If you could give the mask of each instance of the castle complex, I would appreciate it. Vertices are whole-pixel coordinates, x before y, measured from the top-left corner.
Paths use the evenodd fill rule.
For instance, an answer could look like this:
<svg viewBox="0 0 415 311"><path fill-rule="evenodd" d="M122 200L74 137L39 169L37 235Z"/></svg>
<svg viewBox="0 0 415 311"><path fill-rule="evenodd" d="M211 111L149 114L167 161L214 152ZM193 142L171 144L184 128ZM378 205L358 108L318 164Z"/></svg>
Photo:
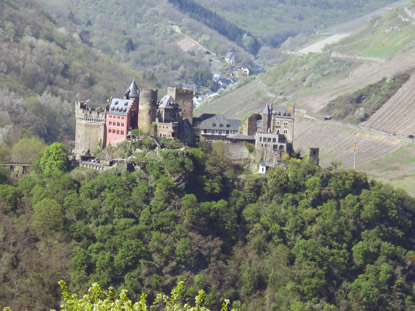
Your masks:
<svg viewBox="0 0 415 311"><path fill-rule="evenodd" d="M194 138L192 125L193 119L193 91L189 89L177 88L168 88L168 94L157 103L157 95L158 91L155 89L139 89L133 79L131 84L127 89L123 98L110 98L109 103L105 108L91 108L88 102L75 102L76 128L74 153L78 158L82 155L89 154L98 147L104 147L108 145L115 145L127 139L133 129L138 129L148 133L153 125L155 129L154 134L159 137L173 138L177 138L186 144L193 144Z"/></svg>
<svg viewBox="0 0 415 311"><path fill-rule="evenodd" d="M107 108L91 108L88 102L76 102L75 106L76 122L76 131L74 152L77 157L91 153L94 149L117 144L129 138L132 130L139 129L158 137L177 139L188 145L194 144L196 139L204 139L208 141L220 140L243 147L243 142L255 144L255 148L262 161L269 166L275 165L282 155L293 151L294 123L294 107L274 107L266 103L263 113L251 115L245 122L241 131L241 121L229 119L222 115L205 114L193 119L193 90L175 87L169 87L166 95L157 101L158 90L154 89L138 89L134 79L122 98L110 98Z"/></svg>

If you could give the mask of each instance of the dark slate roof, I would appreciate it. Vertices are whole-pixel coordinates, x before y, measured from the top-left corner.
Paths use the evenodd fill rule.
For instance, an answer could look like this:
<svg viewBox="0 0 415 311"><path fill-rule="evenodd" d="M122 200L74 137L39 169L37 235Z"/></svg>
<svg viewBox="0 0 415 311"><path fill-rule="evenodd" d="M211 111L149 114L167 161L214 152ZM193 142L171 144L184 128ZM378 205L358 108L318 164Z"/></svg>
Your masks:
<svg viewBox="0 0 415 311"><path fill-rule="evenodd" d="M125 93L127 94L129 91L129 97L132 98L138 98L139 96L139 90L136 84L134 78L131 84L127 89Z"/></svg>
<svg viewBox="0 0 415 311"><path fill-rule="evenodd" d="M266 104L263 111L262 110L262 114L269 114L270 110L273 116L279 116L291 118L293 117L293 107L281 106L276 106L278 107L271 106L271 107L267 104Z"/></svg>
<svg viewBox="0 0 415 311"><path fill-rule="evenodd" d="M121 99L117 98L113 98L110 104L108 109L108 113L113 115L126 116L132 105L133 101L132 99L124 99L126 98Z"/></svg>
<svg viewBox="0 0 415 311"><path fill-rule="evenodd" d="M291 118L293 117L293 107L288 107L285 106L281 107L276 107L272 109L272 114L275 116L279 116Z"/></svg>
<svg viewBox="0 0 415 311"><path fill-rule="evenodd" d="M251 135L246 135L241 133L237 133L235 134L231 134L227 136L228 139L241 140L249 141L249 140L254 142L255 140L255 136Z"/></svg>
<svg viewBox="0 0 415 311"><path fill-rule="evenodd" d="M239 130L240 124L241 126L241 122L240 120L232 119L226 119L224 115L218 114L211 117L200 122L197 127L200 129L207 129L228 130Z"/></svg>
<svg viewBox="0 0 415 311"><path fill-rule="evenodd" d="M170 96L169 95L165 95L160 101L159 104L159 108L177 108L178 106L177 102Z"/></svg>

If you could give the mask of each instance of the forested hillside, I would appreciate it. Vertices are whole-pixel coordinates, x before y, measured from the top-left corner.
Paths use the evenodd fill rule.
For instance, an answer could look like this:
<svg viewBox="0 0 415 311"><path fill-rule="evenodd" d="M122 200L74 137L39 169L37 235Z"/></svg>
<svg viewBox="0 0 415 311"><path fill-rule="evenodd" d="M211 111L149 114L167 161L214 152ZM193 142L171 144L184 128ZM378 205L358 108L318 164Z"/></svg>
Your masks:
<svg viewBox="0 0 415 311"><path fill-rule="evenodd" d="M244 1L232 0L228 1L214 0L193 0L196 2L224 17L228 21L251 33L255 36L261 39L262 45L277 47L290 36L294 36L302 32L308 33L322 30L333 24L338 24L345 21L351 20L395 1L391 0L386 0L366 1L362 0L344 1L324 0L320 1L298 0L262 0Z"/></svg>
<svg viewBox="0 0 415 311"><path fill-rule="evenodd" d="M52 2L45 0L36 0L69 31L77 32L93 47L116 61L127 64L131 70L144 71L147 75L143 78L151 83L156 82L156 87L164 87L192 83L195 73L199 71L210 72L209 60L212 56L207 55L195 48L188 51L182 50L178 44L183 38L182 33L176 33L172 26L179 26L182 32L189 35L197 41L201 42L213 51L224 55L232 44L224 38L195 20L189 18L182 14L166 1L144 0L134 1L130 0L98 2L73 1L65 0L57 2Z"/></svg>
<svg viewBox="0 0 415 311"><path fill-rule="evenodd" d="M20 138L35 136L48 142L73 140L74 130L73 104L79 93L79 99L90 99L91 104L104 104L109 96L122 93L126 87L125 83L134 77L139 84L142 80L142 72L134 71L115 63L83 43L76 33L71 33L58 27L56 21L44 10L32 1L20 0L4 0L0 4L0 141L10 143L17 142ZM146 80L146 85L151 86L154 81Z"/></svg>
<svg viewBox="0 0 415 311"><path fill-rule="evenodd" d="M221 144L213 144L212 149L164 150L157 155L150 143L140 147L149 152L140 155L142 170L130 173L121 168L99 174L92 170L80 169L69 171L64 151L59 144L52 144L39 156L31 174L17 180L9 178L6 170L1 170L0 201L1 220L0 304L14 309L44 310L59 305L57 280L64 279L71 289L82 295L94 281L105 287L114 286L117 292L127 288L129 297L136 301L140 292L154 293L160 291L169 292L179 280L185 282L185 291L181 299L191 301L200 288L207 292L206 304L213 309L219 309L223 297L229 298L242 310L406 310L414 307L413 292L415 269L413 262L415 255L415 201L403 192L367 179L366 175L352 171L320 169L307 160L286 160L287 169L279 168L270 171L266 177L254 176L239 177L240 169L224 158ZM124 145L125 150L135 150L137 146Z"/></svg>

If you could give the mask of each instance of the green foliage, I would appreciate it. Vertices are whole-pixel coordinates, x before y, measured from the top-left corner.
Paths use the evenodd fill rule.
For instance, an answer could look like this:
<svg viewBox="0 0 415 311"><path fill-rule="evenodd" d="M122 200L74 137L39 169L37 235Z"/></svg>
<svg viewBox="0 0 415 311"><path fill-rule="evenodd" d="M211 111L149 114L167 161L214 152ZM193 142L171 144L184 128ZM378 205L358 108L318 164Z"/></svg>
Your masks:
<svg viewBox="0 0 415 311"><path fill-rule="evenodd" d="M43 151L45 147L40 141L34 138L31 139L27 138L23 138L13 145L11 151L11 161L18 163L33 163L35 160L37 155Z"/></svg>
<svg viewBox="0 0 415 311"><path fill-rule="evenodd" d="M52 176L60 174L66 172L69 168L69 163L68 154L65 148L62 144L58 143L54 143L47 147L46 147L40 160L40 167L45 176Z"/></svg>
<svg viewBox="0 0 415 311"><path fill-rule="evenodd" d="M57 308L59 299L52 284L66 276L70 288L86 299L68 295L73 304L80 302L90 306L97 303L96 298L112 307L127 306L127 300L114 298L127 290L132 300L140 301L143 292L151 301L158 300L156 292L169 292L182 279L192 285L182 290L177 303L190 305L198 290L205 290L204 306L210 309L220 310L224 296L236 301L233 305L241 310L378 310L403 309L413 304L411 298L413 284L415 248L412 242L415 231L415 201L404 193L368 179L365 175L354 171L320 169L307 160L286 160L287 168L275 167L264 177L236 177L239 169L225 158L223 144L215 144L212 148L183 150L165 149L142 158L144 169L134 173L114 171L90 174L86 171L54 173L50 176L42 172L25 175L16 185L0 184L0 248L3 258L0 264L0 275L5 281L0 284L0 301L16 309L26 309L36 303L35 309ZM113 286L115 290L102 292L104 296L94 298L87 288L95 281L106 287ZM25 289L16 294L10 280ZM113 300L105 299L107 294L112 294Z"/></svg>
<svg viewBox="0 0 415 311"><path fill-rule="evenodd" d="M46 198L33 206L34 213L32 219L32 224L38 235L44 237L51 236L62 231L64 226L63 209L55 200Z"/></svg>
<svg viewBox="0 0 415 311"><path fill-rule="evenodd" d="M91 310L97 308L103 311L133 311L147 311L157 309L168 311L176 310L177 311L209 311L209 309L203 306L206 294L202 289L195 298L195 306L193 307L189 304L184 304L180 302L180 297L184 289L184 285L183 282L179 282L176 288L173 289L170 295L158 294L150 307L147 302L147 294L142 294L139 301L133 304L131 300L127 296L127 291L123 289L119 295L119 298L115 299L115 294L113 288L109 287L108 291L104 290L95 282L88 290L88 294L80 298L75 294L71 295L64 281L59 282L62 292L62 296L64 303L61 307L60 311ZM229 300L225 299L221 311L228 311Z"/></svg>

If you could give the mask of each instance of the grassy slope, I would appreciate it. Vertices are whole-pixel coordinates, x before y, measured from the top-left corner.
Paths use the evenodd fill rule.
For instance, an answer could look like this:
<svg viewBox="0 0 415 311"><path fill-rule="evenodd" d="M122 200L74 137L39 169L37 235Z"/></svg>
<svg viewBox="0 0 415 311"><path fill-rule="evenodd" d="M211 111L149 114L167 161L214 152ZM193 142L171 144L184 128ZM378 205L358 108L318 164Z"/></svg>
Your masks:
<svg viewBox="0 0 415 311"><path fill-rule="evenodd" d="M232 22L246 29L270 43L275 42L289 34L295 34L301 31L310 32L357 17L393 2L395 1L367 1L360 3L349 1L349 5L344 6L345 1L340 1L329 4L322 1L311 2L307 1L286 1L274 0L270 1L264 0L243 1L229 0L231 1L209 0L197 1L206 7L212 8L217 12Z"/></svg>
<svg viewBox="0 0 415 311"><path fill-rule="evenodd" d="M384 58L388 59L404 53L414 48L414 46L412 38L415 33L415 29L410 22L405 22L399 19L398 15L402 15L402 9L398 8L389 12L381 17L376 17L371 20L367 27L347 38L340 43L333 46L332 49L345 54Z"/></svg>

